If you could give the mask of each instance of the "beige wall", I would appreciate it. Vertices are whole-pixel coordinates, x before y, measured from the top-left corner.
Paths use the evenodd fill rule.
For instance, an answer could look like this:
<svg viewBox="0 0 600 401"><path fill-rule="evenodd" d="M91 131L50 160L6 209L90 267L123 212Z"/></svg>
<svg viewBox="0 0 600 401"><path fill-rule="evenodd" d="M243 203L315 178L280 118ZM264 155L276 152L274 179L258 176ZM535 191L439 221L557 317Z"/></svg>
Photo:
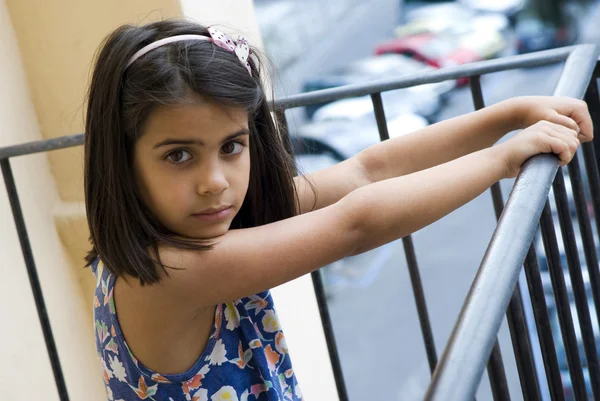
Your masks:
<svg viewBox="0 0 600 401"><path fill-rule="evenodd" d="M113 29L124 23L138 24L166 18L185 16L205 24L220 24L227 30L244 33L254 45L262 46L251 0L230 0L215 2L192 0L101 0L0 0L0 142L0 146L83 132L83 104L93 56L102 39ZM47 154L17 158L13 163L33 248L71 399L76 400L101 400L105 398L94 352L91 312L92 274L82 268L82 260L88 247L88 234L83 203L82 147ZM0 360L4 362L0 372L1 399L22 400L38 399L53 400L58 398L4 187L0 180L0 254L3 258L0 268L0 277L6 278L0 283L0 322L11 322L11 330L0 330ZM308 276L274 290L299 379L308 400L337 399L311 282ZM304 299L300 307L297 299Z"/></svg>
<svg viewBox="0 0 600 401"><path fill-rule="evenodd" d="M118 25L181 16L178 1L63 1L1 0L0 8L0 146L83 132L83 101L93 55L103 37ZM80 148L58 151L45 155L28 156L14 159L13 165L48 310L67 383L70 400L106 400L95 354L91 314L91 273L81 267L88 237L82 200L82 152ZM0 265L0 275L5 278L0 284L0 318L2 322L11 322L10 329L0 331L2 369L0 373L1 398L15 400L58 400L56 389L4 187L0 181L0 253L3 259Z"/></svg>
<svg viewBox="0 0 600 401"><path fill-rule="evenodd" d="M48 138L83 132L83 103L93 56L101 41L111 30L124 23L139 23L180 16L181 12L178 0L105 0L101 1L81 0L7 0L10 15L14 25L33 99L43 135ZM77 149L48 155L62 200L68 202L83 200L82 168L81 149Z"/></svg>
<svg viewBox="0 0 600 401"><path fill-rule="evenodd" d="M45 154L13 159L12 164L36 262L62 363L68 381L68 389L73 399L100 400L101 382L98 378L94 349L90 347L91 323L89 316L90 307L82 301L82 293L68 258L62 247L53 223L52 210L60 201ZM0 181L0 278L0 321L2 325L0 332L0 361L0 380L1 398L7 400L58 399L42 334L3 181ZM5 1L0 1L0 141L0 146L41 139L40 130L20 56L15 35Z"/></svg>

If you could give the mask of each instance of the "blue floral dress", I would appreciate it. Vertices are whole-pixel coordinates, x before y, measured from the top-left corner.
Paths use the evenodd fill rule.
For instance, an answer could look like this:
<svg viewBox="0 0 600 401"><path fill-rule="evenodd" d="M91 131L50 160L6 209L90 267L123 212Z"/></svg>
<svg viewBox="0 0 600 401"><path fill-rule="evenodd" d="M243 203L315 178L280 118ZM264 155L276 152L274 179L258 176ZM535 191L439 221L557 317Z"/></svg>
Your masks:
<svg viewBox="0 0 600 401"><path fill-rule="evenodd" d="M91 265L97 279L94 300L94 316L97 350L108 398L112 401L146 400L185 401L302 401L302 395L292 368L285 339L274 309L273 300L269 291L216 306L214 325L206 347L193 367L186 372L173 375L162 375L143 366L129 350L119 326L113 298L115 278L103 265L100 260Z"/></svg>

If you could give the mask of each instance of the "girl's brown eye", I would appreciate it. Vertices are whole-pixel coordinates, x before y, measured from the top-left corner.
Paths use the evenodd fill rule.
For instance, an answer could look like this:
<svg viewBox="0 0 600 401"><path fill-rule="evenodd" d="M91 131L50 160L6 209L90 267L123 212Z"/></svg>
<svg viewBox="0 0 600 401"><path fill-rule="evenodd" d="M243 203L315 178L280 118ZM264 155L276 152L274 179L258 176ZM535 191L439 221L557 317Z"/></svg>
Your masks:
<svg viewBox="0 0 600 401"><path fill-rule="evenodd" d="M225 144L224 144L222 148L222 152L227 155L234 155L240 153L243 149L244 145L238 142L229 142Z"/></svg>
<svg viewBox="0 0 600 401"><path fill-rule="evenodd" d="M167 159L171 162L175 164L183 163L184 162L188 160L192 157L190 153L188 151L184 150L175 150L167 155Z"/></svg>

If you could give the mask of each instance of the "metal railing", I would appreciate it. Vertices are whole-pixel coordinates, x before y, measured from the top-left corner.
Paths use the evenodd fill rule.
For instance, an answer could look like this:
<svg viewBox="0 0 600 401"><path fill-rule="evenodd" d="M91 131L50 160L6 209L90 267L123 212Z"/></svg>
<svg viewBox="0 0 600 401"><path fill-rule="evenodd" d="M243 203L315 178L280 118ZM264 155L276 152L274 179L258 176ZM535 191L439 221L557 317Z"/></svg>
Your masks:
<svg viewBox="0 0 600 401"><path fill-rule="evenodd" d="M542 155L531 158L518 177L505 207L498 183L491 188L498 225L440 360L437 354L411 235L402 239L432 379L425 400L472 400L487 364L494 400L510 400L501 353L496 338L503 318L506 313L524 400L540 400L540 382L532 352L532 341L539 341L547 383L552 400L564 400L563 388L540 270L532 243L540 217L543 238L573 388L577 400L587 399L587 391L565 282L548 197L553 180L560 223L584 345L591 387L596 399L600 399L600 366L591 319L600 320L600 274L590 217L588 213L577 156L568 168L594 301L596 305L596 316L590 316L585 288L562 173L557 175L558 163L556 156ZM477 110L485 106L479 77L487 73L566 62L554 94L586 99L597 130L600 126L600 102L596 80L600 73L597 62L600 51L592 44L571 47L487 61L399 78L312 92L276 100L273 107L282 121L286 109L328 102L344 98L371 95L381 141L389 138L381 92L469 76L474 105ZM83 145L84 135L80 134L0 148L0 163L29 278L60 399L68 400L67 390L43 297L9 159L14 157ZM316 272L312 275L340 401L349 400L320 275ZM599 141L582 145L597 228L600 233L600 182L595 147ZM525 317L522 293L517 285L523 262L538 336L537 340L531 337Z"/></svg>
<svg viewBox="0 0 600 401"><path fill-rule="evenodd" d="M579 314L593 390L600 398L600 369L580 265L578 260L570 213L562 173L557 175L558 159L551 155L540 155L527 162L516 181L480 267L443 355L433 377L426 396L426 400L469 400L473 398L507 307L511 304L511 312L521 313L522 307L519 294L511 301L522 267L529 250L543 210L542 228L546 247L551 254L550 269L557 298L563 338L568 345L576 344L575 334L559 258L550 209L547 200L551 184L556 176L555 189L561 226L569 260L569 267ZM567 59L554 95L583 98L589 85L595 87L596 81L590 83L599 54L595 45L575 49ZM515 346L524 394L529 399L540 399L539 389L531 386L537 381L531 358L530 346ZM581 399L587 399L580 359L576 347L567 352L573 381ZM548 361L549 385L554 386L561 381L553 361ZM578 203L581 220L589 221L587 210ZM596 259L595 264L588 264L591 278L595 276L591 271L598 272L598 263ZM574 172L572 183L581 186L581 176ZM581 235L592 241L590 246L595 249L590 229ZM576 171L578 161L576 157L570 165L569 171ZM516 337L513 332L513 342L517 343L528 336ZM554 354L554 349L543 347L544 354ZM559 400L562 390L555 389L554 396ZM515 323L515 316L509 316L508 321ZM538 279L529 276L530 281Z"/></svg>

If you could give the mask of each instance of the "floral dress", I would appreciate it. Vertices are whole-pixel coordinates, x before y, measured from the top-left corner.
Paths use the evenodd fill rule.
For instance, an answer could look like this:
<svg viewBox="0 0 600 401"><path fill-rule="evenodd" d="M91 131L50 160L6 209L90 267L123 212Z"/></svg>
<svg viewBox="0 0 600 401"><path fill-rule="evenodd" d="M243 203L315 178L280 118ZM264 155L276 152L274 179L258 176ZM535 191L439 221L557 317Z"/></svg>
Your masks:
<svg viewBox="0 0 600 401"><path fill-rule="evenodd" d="M115 278L103 265L100 260L91 265L97 279L94 300L94 316L97 351L108 398L112 401L144 400L187 401L302 401L302 395L292 368L285 339L273 306L273 300L269 291L216 306L214 325L206 347L192 368L183 373L164 375L149 369L137 360L128 348L118 322L113 298Z"/></svg>

